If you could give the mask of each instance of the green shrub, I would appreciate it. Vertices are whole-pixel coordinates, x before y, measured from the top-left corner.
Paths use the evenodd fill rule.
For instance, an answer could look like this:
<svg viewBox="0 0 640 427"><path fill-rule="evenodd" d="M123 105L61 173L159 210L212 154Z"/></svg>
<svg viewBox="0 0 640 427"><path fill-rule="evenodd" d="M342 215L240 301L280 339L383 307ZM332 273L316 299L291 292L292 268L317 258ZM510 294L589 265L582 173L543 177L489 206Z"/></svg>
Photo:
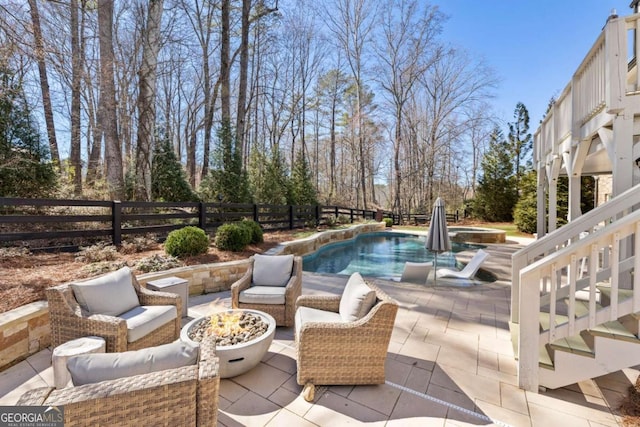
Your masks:
<svg viewBox="0 0 640 427"><path fill-rule="evenodd" d="M250 230L251 236L250 243L260 243L264 242L263 231L261 226L255 221L247 219L242 220L242 224Z"/></svg>
<svg viewBox="0 0 640 427"><path fill-rule="evenodd" d="M220 226L216 231L215 242L216 247L221 250L228 250L236 252L241 251L249 244L251 236L249 228L238 223L228 223Z"/></svg>
<svg viewBox="0 0 640 427"><path fill-rule="evenodd" d="M384 218L381 220L385 223L386 227L392 227L393 223L393 219L391 218Z"/></svg>
<svg viewBox="0 0 640 427"><path fill-rule="evenodd" d="M172 231L168 236L165 242L165 252L169 255L176 257L191 256L206 253L210 243L209 238L203 230L194 226L188 226L181 229Z"/></svg>
<svg viewBox="0 0 640 427"><path fill-rule="evenodd" d="M236 222L235 224L240 227L243 233L243 239L245 246L250 244L252 239L252 228L247 224L243 221L239 221L241 222Z"/></svg>

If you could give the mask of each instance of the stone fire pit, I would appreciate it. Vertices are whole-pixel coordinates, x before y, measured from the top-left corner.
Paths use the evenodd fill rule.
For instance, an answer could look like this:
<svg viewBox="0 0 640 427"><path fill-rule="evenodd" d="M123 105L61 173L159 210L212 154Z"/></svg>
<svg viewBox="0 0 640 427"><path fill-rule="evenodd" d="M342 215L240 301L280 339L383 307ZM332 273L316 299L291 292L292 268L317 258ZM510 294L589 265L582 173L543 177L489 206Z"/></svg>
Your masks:
<svg viewBox="0 0 640 427"><path fill-rule="evenodd" d="M216 354L219 358L220 364L220 378L226 378L233 377L246 372L258 364L269 349L275 335L276 323L274 318L268 314L257 310L241 309L243 310L229 310L198 318L191 321L182 328L180 336L182 341L199 342L204 334L211 333L206 331L211 323L211 317L220 314L226 317L231 316L240 317L242 326L249 328L249 333L245 330L238 333L217 332L218 337L216 345ZM216 324L230 324L235 321L216 318Z"/></svg>

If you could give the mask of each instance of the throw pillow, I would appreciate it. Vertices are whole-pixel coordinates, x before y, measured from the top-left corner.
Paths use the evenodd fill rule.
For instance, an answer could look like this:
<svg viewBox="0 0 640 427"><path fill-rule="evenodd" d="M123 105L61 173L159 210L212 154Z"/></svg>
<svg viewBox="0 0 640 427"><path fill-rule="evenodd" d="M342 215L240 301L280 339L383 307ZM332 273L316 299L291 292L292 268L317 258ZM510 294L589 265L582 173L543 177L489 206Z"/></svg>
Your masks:
<svg viewBox="0 0 640 427"><path fill-rule="evenodd" d="M66 365L75 386L137 375L196 364L199 353L199 345L192 343L177 341L172 343L146 348L140 350L117 353L96 353L80 355L69 358Z"/></svg>
<svg viewBox="0 0 640 427"><path fill-rule="evenodd" d="M340 301L339 312L344 321L354 321L363 317L369 312L376 302L376 294L374 290L370 288L359 273L355 272L350 277L345 287Z"/></svg>

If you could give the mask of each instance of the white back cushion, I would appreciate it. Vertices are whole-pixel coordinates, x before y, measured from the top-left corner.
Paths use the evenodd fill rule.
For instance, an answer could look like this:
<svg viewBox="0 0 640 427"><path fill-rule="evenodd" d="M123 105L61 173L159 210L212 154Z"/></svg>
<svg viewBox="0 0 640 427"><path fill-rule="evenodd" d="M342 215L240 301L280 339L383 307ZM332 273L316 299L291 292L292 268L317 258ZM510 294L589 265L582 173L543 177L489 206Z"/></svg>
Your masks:
<svg viewBox="0 0 640 427"><path fill-rule="evenodd" d="M139 300L132 283L131 271L128 267L124 267L116 271L109 273L100 277L79 283L73 283L70 285L78 302L82 308L93 314L101 314L117 316L135 307L140 305Z"/></svg>
<svg viewBox="0 0 640 427"><path fill-rule="evenodd" d="M70 372L73 383L76 386L108 380L143 374L195 364L198 360L199 348L198 344L177 341L172 343L146 348L140 350L117 353L97 353L74 356L67 361L67 368Z"/></svg>
<svg viewBox="0 0 640 427"><path fill-rule="evenodd" d="M253 284L257 286L286 286L291 276L292 272L294 255L280 255L270 256L254 254L253 277Z"/></svg>
<svg viewBox="0 0 640 427"><path fill-rule="evenodd" d="M376 295L374 290L369 287L359 273L355 272L350 277L345 287L340 301L339 310L340 315L343 320L348 322L357 320L363 317L369 312L376 302Z"/></svg>

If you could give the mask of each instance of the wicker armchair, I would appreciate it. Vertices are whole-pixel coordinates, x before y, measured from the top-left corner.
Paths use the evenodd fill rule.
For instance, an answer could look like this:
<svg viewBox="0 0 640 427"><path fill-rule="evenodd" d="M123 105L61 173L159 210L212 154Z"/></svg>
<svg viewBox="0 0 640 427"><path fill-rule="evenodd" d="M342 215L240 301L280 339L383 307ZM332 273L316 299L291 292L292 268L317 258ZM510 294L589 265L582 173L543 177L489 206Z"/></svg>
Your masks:
<svg viewBox="0 0 640 427"><path fill-rule="evenodd" d="M306 400L313 401L314 385L347 385L380 384L385 382L385 361L398 307L397 303L376 286L366 283L375 293L375 303L365 316L355 321L341 321L338 313L342 296L318 296L304 295L298 298L296 308L307 307L325 312L311 311L308 321L302 321L300 312L296 314L296 328L295 335L297 347L297 383L306 386L303 393Z"/></svg>
<svg viewBox="0 0 640 427"><path fill-rule="evenodd" d="M235 309L252 309L262 311L271 315L276 321L277 326L283 326L290 327L294 325L295 305L296 299L301 295L302 287L302 258L298 256L293 257L293 266L289 278L284 287L284 301L269 301L274 295L269 291L276 290L282 290L281 286L259 286L254 283L254 274L255 256L250 259L250 266L244 275L231 286L232 307ZM250 290L256 290L260 288L267 289L265 295L254 296L253 299L243 301L243 291ZM282 256L263 256L262 259L281 257Z"/></svg>
<svg viewBox="0 0 640 427"><path fill-rule="evenodd" d="M93 314L81 307L69 283L45 289L49 307L52 345L54 347L70 340L87 336L99 336L105 338L106 346L106 352L120 352L154 346L171 342L179 338L181 326L181 317L177 314L174 319L160 326L144 336L132 342L128 342L128 329L126 320L117 316L101 314ZM131 282L139 300L140 306L176 306L176 313L181 313L183 303L177 294L151 291L140 286L133 274L131 274ZM118 294L113 297L118 298Z"/></svg>
<svg viewBox="0 0 640 427"><path fill-rule="evenodd" d="M188 366L62 389L42 388L31 390L22 395L17 405L64 406L65 426L149 426L162 424L168 426L217 426L219 391L218 358L215 354L215 342L213 338L201 342L198 364Z"/></svg>

